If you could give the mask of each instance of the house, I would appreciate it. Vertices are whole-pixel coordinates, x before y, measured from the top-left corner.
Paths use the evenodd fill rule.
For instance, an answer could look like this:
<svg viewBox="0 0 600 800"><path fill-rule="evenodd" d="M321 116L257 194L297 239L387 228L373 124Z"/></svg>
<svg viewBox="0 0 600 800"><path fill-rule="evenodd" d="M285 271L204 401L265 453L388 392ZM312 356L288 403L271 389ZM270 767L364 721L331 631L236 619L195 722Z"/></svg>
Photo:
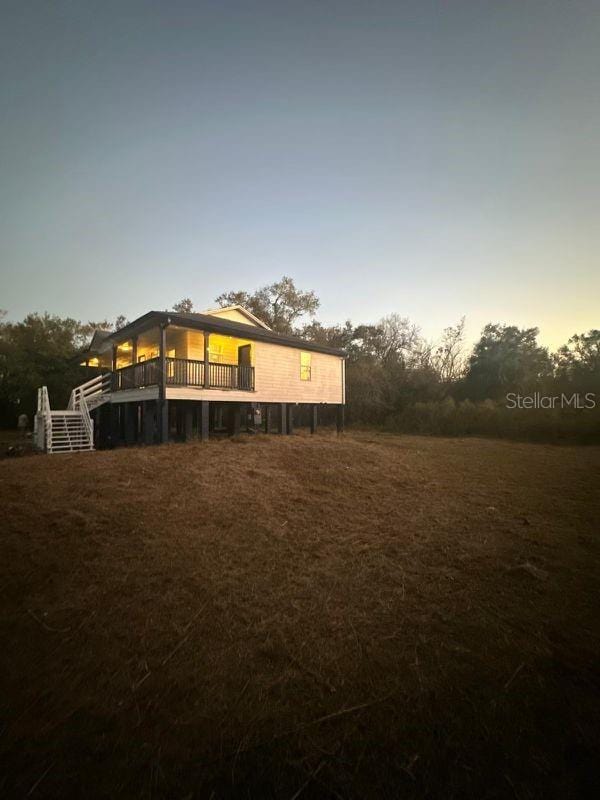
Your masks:
<svg viewBox="0 0 600 800"><path fill-rule="evenodd" d="M211 432L237 433L240 429L292 433L296 414L308 417L312 432L316 429L319 407L335 410L338 429L343 429L345 394L345 351L274 332L244 307L232 306L196 313L150 311L116 332L96 331L87 349L80 355L81 363L92 369L97 375L73 390L68 409L61 411L51 410L45 386L39 390L35 437L39 447L49 452L67 451L138 443L151 444L198 437L206 441Z"/></svg>

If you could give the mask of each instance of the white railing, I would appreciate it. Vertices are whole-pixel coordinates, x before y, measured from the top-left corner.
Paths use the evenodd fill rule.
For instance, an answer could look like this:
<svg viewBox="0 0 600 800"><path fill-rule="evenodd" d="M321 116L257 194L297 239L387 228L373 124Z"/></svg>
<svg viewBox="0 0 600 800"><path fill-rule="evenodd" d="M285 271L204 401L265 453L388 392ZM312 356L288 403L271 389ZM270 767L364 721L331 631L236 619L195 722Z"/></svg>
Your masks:
<svg viewBox="0 0 600 800"><path fill-rule="evenodd" d="M38 449L50 452L52 445L52 428L51 411L47 388L45 385L38 389L38 396L37 411L34 421L34 438L35 444Z"/></svg>
<svg viewBox="0 0 600 800"><path fill-rule="evenodd" d="M111 378L110 373L97 376L72 390L68 406L68 410L80 410L82 402L85 402L89 417L89 410L96 407L109 399Z"/></svg>
<svg viewBox="0 0 600 800"><path fill-rule="evenodd" d="M80 411L84 427L89 438L90 446L93 447L94 435L93 437L94 423L89 412L109 399L110 394L111 378L110 374L103 374L95 377L84 383L72 390L68 406L69 410Z"/></svg>
<svg viewBox="0 0 600 800"><path fill-rule="evenodd" d="M94 442L93 429L94 423L90 415L87 402L85 396L82 395L79 402L79 408L84 426L87 434L90 445L90 449L93 449Z"/></svg>
<svg viewBox="0 0 600 800"><path fill-rule="evenodd" d="M94 437L94 423L89 412L110 399L111 379L110 373L98 376L75 388L71 393L67 411L52 411L50 406L47 387L43 386L38 389L37 411L34 422L34 439L36 447L49 453L60 450L65 451L65 442L69 450L73 444L74 449L87 449L85 438L89 444L89 449L93 449ZM72 423L68 420L73 417L79 417L85 434L83 442L80 435L74 434L75 440L71 440ZM53 442L53 419L56 424L57 432L57 438Z"/></svg>

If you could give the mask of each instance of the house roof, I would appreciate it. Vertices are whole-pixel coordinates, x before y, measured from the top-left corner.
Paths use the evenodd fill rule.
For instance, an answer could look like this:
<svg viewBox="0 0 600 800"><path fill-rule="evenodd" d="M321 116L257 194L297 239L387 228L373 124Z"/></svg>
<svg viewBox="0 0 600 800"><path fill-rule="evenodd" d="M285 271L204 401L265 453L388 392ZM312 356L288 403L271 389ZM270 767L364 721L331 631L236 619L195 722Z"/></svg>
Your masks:
<svg viewBox="0 0 600 800"><path fill-rule="evenodd" d="M87 352L91 353L105 350L111 345L125 340L153 327L161 325L171 325L244 338L248 340L264 341L309 351L318 352L345 357L345 351L293 336L278 334L265 326L259 327L226 319L210 314L161 311L150 311L104 338L92 349L93 339Z"/></svg>
<svg viewBox="0 0 600 800"><path fill-rule="evenodd" d="M87 349L91 350L92 349L99 346L104 340L111 336L112 331L103 329L96 329L93 334L92 338L89 345Z"/></svg>
<svg viewBox="0 0 600 800"><path fill-rule="evenodd" d="M246 317L250 322L267 330L272 330L268 325L243 306L235 303L234 305L212 309L197 313L195 312L189 312L189 316L203 316L207 315L214 316L219 316L226 312L235 311Z"/></svg>

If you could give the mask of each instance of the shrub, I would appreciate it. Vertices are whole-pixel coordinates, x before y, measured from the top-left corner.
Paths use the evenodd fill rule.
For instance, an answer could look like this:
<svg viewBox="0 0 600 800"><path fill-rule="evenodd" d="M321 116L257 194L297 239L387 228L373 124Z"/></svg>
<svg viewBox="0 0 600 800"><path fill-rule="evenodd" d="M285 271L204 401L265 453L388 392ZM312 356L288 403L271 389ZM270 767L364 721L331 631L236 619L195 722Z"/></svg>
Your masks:
<svg viewBox="0 0 600 800"><path fill-rule="evenodd" d="M465 436L474 435L538 441L570 441L582 443L600 443L600 408L583 410L571 409L512 409L488 399L477 404L467 399L457 403L450 397L440 401L418 402L412 403L402 411L389 416L386 421L386 429L396 432L451 436Z"/></svg>

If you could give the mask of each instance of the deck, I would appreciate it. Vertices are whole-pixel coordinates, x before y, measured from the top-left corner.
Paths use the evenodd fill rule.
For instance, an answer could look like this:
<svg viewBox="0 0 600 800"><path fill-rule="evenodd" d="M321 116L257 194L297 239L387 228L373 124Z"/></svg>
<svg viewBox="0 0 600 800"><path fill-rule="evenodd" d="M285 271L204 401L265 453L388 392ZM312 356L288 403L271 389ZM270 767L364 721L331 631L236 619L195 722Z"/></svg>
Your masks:
<svg viewBox="0 0 600 800"><path fill-rule="evenodd" d="M250 391L254 391L254 366L208 362L208 376L206 376L205 361L176 358L165 358L165 381L167 386L183 386ZM111 391L127 390L147 387L160 384L162 376L160 358L155 358L115 370L111 377Z"/></svg>

